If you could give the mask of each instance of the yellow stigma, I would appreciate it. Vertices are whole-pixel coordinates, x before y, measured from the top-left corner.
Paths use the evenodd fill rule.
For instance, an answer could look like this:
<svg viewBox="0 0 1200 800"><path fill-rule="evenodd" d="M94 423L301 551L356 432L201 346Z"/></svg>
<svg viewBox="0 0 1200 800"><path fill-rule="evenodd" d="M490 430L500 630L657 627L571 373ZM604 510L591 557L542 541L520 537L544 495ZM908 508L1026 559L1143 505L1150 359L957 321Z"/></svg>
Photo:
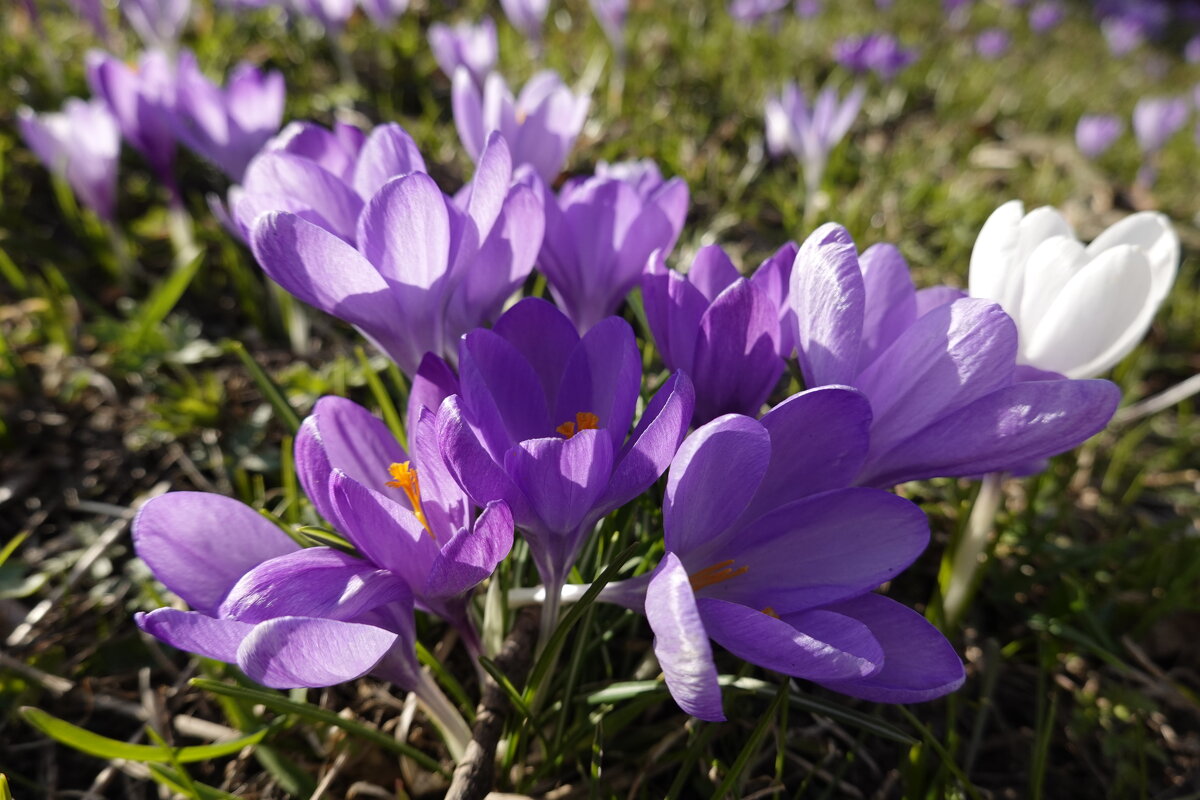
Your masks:
<svg viewBox="0 0 1200 800"><path fill-rule="evenodd" d="M768 606L762 609L762 613L768 616L772 617L776 619L780 619L779 614L775 611L773 607Z"/></svg>
<svg viewBox="0 0 1200 800"><path fill-rule="evenodd" d="M743 566L739 568L733 568L734 559L729 559L712 565L690 575L689 580L694 592L725 581L729 579L743 574L748 571L748 566Z"/></svg>
<svg viewBox="0 0 1200 800"><path fill-rule="evenodd" d="M416 468L412 466L410 461L399 463L393 463L387 468L393 480L387 482L387 486L403 490L409 501L415 516L432 539L436 542L436 538L429 525L422 507L419 482Z"/></svg>
<svg viewBox="0 0 1200 800"><path fill-rule="evenodd" d="M599 417L595 414L588 412L578 412L574 422L570 421L563 423L554 430L566 438L570 438L579 431L586 430L594 430L599 428Z"/></svg>

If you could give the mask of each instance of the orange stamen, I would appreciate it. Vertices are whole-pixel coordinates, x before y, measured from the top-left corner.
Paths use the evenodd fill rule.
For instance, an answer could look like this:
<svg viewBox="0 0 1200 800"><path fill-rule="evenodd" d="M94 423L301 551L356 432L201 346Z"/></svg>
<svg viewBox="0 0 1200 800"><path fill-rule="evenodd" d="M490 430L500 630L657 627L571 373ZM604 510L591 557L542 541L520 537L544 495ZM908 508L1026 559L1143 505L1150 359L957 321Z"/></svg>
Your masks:
<svg viewBox="0 0 1200 800"><path fill-rule="evenodd" d="M436 542L436 538L429 525L422 507L417 469L408 461L400 463L393 463L387 468L393 480L387 482L387 486L403 490L409 501L415 516L432 539Z"/></svg>
<svg viewBox="0 0 1200 800"><path fill-rule="evenodd" d="M779 614L771 607L769 606L762 609L762 613L767 615L776 619L780 619Z"/></svg>
<svg viewBox="0 0 1200 800"><path fill-rule="evenodd" d="M577 412L575 416L575 422L567 421L555 428L556 432L569 439L578 432L584 430L595 430L599 428L599 418L596 414L588 412Z"/></svg>
<svg viewBox="0 0 1200 800"><path fill-rule="evenodd" d="M694 591L698 591L704 588L720 583L748 572L748 566L743 566L735 569L730 566L734 563L734 559L729 559L712 565L690 575L689 580Z"/></svg>

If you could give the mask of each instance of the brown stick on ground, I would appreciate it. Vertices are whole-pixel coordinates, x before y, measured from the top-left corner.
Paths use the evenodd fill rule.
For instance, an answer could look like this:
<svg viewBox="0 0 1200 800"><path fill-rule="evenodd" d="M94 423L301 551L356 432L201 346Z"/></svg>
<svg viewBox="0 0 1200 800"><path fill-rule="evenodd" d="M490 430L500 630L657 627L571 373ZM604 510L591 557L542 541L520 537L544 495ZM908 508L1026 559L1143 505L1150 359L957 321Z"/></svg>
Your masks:
<svg viewBox="0 0 1200 800"><path fill-rule="evenodd" d="M504 726L504 717L509 707L508 695L489 675L485 681L472 732L472 740L468 745L463 758L454 771L450 788L445 796L446 800L482 800L491 790L494 784L495 751ZM538 627L540 609L534 605L520 609L513 628L494 661L499 670L515 685L519 686L530 666Z"/></svg>

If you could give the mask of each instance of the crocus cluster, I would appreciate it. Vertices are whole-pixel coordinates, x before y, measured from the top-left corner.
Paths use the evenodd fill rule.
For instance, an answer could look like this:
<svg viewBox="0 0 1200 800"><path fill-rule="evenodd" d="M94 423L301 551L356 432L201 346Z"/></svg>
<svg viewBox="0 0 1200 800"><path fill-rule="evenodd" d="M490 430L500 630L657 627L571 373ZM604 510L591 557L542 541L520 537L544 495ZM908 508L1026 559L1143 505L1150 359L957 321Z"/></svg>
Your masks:
<svg viewBox="0 0 1200 800"><path fill-rule="evenodd" d="M885 81L891 81L904 69L917 59L917 52L903 47L894 36L886 33L875 33L864 36L843 38L834 44L833 53L835 60L845 68L857 74L874 73Z"/></svg>

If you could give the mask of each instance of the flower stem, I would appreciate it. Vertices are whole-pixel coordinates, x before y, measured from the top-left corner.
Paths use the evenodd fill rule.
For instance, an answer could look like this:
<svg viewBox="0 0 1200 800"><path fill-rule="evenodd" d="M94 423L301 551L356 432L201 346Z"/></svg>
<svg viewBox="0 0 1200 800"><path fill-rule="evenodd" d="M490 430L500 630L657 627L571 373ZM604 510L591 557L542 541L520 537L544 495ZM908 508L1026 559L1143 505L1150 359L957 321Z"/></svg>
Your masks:
<svg viewBox="0 0 1200 800"><path fill-rule="evenodd" d="M515 609L532 605L541 605L545 603L547 592L545 585L534 587L522 587L509 590L507 602L510 609ZM590 584L568 584L562 586L559 595L559 602L564 605L579 601L590 586Z"/></svg>
<svg viewBox="0 0 1200 800"><path fill-rule="evenodd" d="M453 759L456 763L462 760L471 739L471 730L460 712L425 670L418 670L418 683L412 690L417 699L418 703L440 731Z"/></svg>
<svg viewBox="0 0 1200 800"><path fill-rule="evenodd" d="M1005 475L1002 471L985 474L964 530L953 554L950 572L943 582L943 616L946 628L954 627L959 623L976 585L978 574L987 559L985 551L1002 498L1002 485Z"/></svg>

